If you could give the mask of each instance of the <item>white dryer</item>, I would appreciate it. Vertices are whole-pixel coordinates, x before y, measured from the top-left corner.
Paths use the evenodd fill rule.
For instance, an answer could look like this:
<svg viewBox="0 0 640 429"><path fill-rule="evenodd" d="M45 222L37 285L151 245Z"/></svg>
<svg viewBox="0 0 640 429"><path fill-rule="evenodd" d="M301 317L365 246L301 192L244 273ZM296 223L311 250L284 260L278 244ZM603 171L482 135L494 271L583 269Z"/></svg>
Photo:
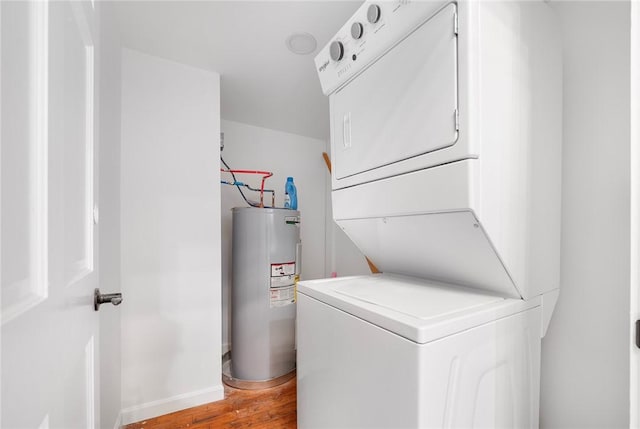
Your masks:
<svg viewBox="0 0 640 429"><path fill-rule="evenodd" d="M534 428L538 426L540 346L558 296L559 287L562 70L559 30L554 13L544 1L400 1L365 2L314 60L323 90L330 98L333 214L335 221L384 274L300 282L298 286L297 329L298 424L300 428L444 427L449 428Z"/></svg>

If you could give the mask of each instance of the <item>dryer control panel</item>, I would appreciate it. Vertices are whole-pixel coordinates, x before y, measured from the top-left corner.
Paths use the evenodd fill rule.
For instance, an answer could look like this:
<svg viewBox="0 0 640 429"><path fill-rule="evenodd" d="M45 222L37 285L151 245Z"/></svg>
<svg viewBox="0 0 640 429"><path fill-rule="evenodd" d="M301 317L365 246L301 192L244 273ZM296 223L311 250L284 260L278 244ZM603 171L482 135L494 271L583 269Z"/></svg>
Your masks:
<svg viewBox="0 0 640 429"><path fill-rule="evenodd" d="M329 95L377 59L405 37L409 35L429 17L433 15L445 5L453 2L397 0L393 1L366 1L314 59L324 95ZM452 22L452 27L457 23Z"/></svg>

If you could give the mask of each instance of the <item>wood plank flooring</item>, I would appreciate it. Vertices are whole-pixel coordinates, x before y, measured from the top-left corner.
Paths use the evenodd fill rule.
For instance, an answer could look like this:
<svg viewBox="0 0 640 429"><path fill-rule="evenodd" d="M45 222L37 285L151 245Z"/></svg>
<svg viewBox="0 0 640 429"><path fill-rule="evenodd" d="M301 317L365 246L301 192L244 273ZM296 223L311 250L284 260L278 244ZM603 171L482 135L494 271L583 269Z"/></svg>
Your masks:
<svg viewBox="0 0 640 429"><path fill-rule="evenodd" d="M242 390L229 387L225 385L225 399L220 401L195 407L128 425L123 429L180 429L184 428L195 429L237 428L269 429L293 429L297 428L296 419L296 377L280 386L262 390Z"/></svg>

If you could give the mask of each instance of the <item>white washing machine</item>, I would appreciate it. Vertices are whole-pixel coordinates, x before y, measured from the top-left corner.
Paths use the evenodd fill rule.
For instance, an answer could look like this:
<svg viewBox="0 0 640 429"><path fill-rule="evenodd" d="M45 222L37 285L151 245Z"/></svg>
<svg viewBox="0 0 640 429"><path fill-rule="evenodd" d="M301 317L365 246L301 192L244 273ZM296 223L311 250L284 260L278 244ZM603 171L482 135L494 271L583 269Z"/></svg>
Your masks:
<svg viewBox="0 0 640 429"><path fill-rule="evenodd" d="M501 297L471 289L384 274L374 276L351 277L329 281L322 280L306 282L300 288L298 304L298 406L299 428L538 428L538 391L541 327L540 299L526 301Z"/></svg>
<svg viewBox="0 0 640 429"><path fill-rule="evenodd" d="M384 274L300 282L298 286L297 329L298 424L300 428L534 428L538 426L540 347L559 293L562 73L560 38L556 18L550 6L542 1L399 1L378 2L366 1L314 60L324 93L330 97L333 219Z"/></svg>

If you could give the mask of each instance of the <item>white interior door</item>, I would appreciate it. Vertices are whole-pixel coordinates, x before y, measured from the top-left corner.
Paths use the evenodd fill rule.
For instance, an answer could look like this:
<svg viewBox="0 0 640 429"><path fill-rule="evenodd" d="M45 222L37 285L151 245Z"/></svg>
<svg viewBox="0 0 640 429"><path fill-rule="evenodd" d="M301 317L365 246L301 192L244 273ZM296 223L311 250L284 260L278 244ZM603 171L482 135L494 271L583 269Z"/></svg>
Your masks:
<svg viewBox="0 0 640 429"><path fill-rule="evenodd" d="M640 327L634 326L634 322L640 319L640 147L638 143L640 136L640 2L631 2L631 39L630 43L631 81L630 107L631 111L631 207L631 289L630 310L632 329L632 336L640 335ZM640 428L640 343L640 338L632 338L632 343L630 357L630 428Z"/></svg>
<svg viewBox="0 0 640 429"><path fill-rule="evenodd" d="M1 288L2 329L1 334L1 428L94 428L97 414L97 339L98 317L93 308L93 294L97 281L94 264L97 246L93 213L95 200L94 111L94 47L96 19L93 3L88 1L30 2L0 2L1 38Z"/></svg>

